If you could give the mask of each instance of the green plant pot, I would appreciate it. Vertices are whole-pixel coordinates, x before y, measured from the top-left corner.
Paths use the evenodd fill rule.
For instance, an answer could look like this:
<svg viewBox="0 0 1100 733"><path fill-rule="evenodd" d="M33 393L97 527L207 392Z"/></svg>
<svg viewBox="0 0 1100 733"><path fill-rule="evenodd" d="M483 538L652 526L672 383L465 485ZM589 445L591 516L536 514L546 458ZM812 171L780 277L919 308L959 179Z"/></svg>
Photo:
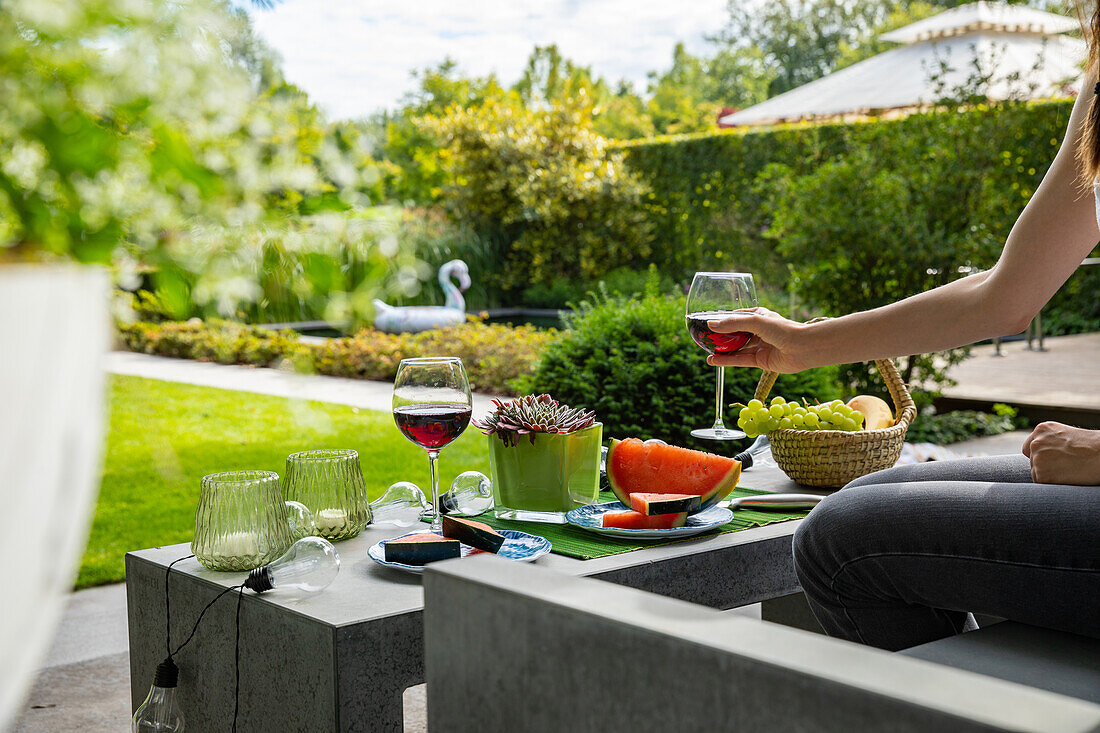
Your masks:
<svg viewBox="0 0 1100 733"><path fill-rule="evenodd" d="M496 516L507 519L564 523L567 510L596 502L599 488L599 470L602 424L596 423L587 429L568 435L541 433L518 437L515 445L508 446L497 436L489 435L491 477L493 486Z"/></svg>

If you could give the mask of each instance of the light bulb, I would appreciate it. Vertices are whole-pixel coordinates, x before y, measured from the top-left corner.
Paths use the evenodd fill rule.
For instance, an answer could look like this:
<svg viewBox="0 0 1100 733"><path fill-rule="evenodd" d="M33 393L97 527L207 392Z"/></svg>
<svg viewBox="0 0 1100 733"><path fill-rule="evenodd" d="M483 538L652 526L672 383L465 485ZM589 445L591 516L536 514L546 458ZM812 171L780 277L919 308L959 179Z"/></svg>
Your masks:
<svg viewBox="0 0 1100 733"><path fill-rule="evenodd" d="M176 697L178 678L178 668L170 657L158 665L149 694L133 715L131 729L132 733L172 733L185 730L183 716L178 706Z"/></svg>
<svg viewBox="0 0 1100 733"><path fill-rule="evenodd" d="M429 504L423 491L416 485L410 482L396 482L390 486L382 496L370 503L372 522L376 524L392 524L402 527L412 526L419 523L419 515L421 511L427 510ZM409 511L412 507L417 509L415 514Z"/></svg>
<svg viewBox="0 0 1100 733"><path fill-rule="evenodd" d="M252 570L243 586L259 593L276 588L292 587L309 592L318 592L327 587L337 576L340 564L339 556L334 547L329 541L319 537L306 537L295 542L286 553L266 566Z"/></svg>
<svg viewBox="0 0 1100 733"><path fill-rule="evenodd" d="M299 502L295 501L285 501L288 522L292 539L297 540L309 536L314 535L316 531L314 517L308 508Z"/></svg>
<svg viewBox="0 0 1100 733"><path fill-rule="evenodd" d="M492 486L490 479L480 472L471 470L458 475L452 483L450 490L439 497L440 512L444 514L460 514L470 516L475 516L484 513L494 505Z"/></svg>

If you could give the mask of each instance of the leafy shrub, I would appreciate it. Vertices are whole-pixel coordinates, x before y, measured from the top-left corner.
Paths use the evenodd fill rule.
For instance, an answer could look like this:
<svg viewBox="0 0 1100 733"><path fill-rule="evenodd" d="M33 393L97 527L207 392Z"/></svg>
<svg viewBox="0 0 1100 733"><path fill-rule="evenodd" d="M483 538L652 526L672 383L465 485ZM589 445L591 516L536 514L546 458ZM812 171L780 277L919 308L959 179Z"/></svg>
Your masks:
<svg viewBox="0 0 1100 733"><path fill-rule="evenodd" d="M300 347L295 333L287 331L275 331L227 321L215 320L204 322L197 318L186 322L179 322L119 324L118 329L119 337L128 350L137 352L177 358L183 358L229 364L269 365L286 356L292 356Z"/></svg>
<svg viewBox="0 0 1100 733"><path fill-rule="evenodd" d="M563 338L549 345L533 374L520 380L521 392L546 392L573 406L594 410L608 437L656 437L680 445L689 445L713 451L717 449L713 442L694 441L689 434L692 429L709 426L714 414L715 369L706 365L704 354L690 338L684 325L684 298L661 295L652 288L643 296L626 300L603 298L597 302L583 304L583 311L569 318ZM824 368L780 377L772 392L790 399L805 398L827 400L840 396L834 368ZM726 403L750 399L760 375L758 370L726 368Z"/></svg>
<svg viewBox="0 0 1100 733"><path fill-rule="evenodd" d="M640 206L647 189L622 163L622 154L609 148L607 141L594 132L591 111L581 106L553 103L542 109L528 109L508 101L492 99L473 107L451 107L444 116L422 118L421 128L434 134L446 149L442 158L453 183L444 190L444 204L456 221L472 227L497 245L498 266L493 285L515 291L529 284L558 277L589 280L649 255L650 229L647 216Z"/></svg>
<svg viewBox="0 0 1100 733"><path fill-rule="evenodd" d="M938 414L922 414L907 431L906 440L913 443L926 442L943 445L979 437L1001 434L1026 424L1017 419L1017 411L1010 406L998 403L993 405L994 413L966 410L961 410Z"/></svg>
<svg viewBox="0 0 1100 733"><path fill-rule="evenodd" d="M373 330L365 330L352 337L332 340L313 347L313 362L317 371L324 374L388 381L395 377L398 364L402 358L441 355L456 356L463 360L472 388L477 391L499 394L516 394L513 384L518 377L528 372L546 347L560 337L556 331L537 329L531 326L512 327L500 324L486 324L475 320L462 325L414 334L388 334Z"/></svg>
<svg viewBox="0 0 1100 733"><path fill-rule="evenodd" d="M1045 307L1042 313L1044 332L1048 335L1060 335L1100 331L1100 298L1096 297L1100 289L1100 265L1081 266Z"/></svg>
<svg viewBox="0 0 1100 733"><path fill-rule="evenodd" d="M556 278L546 283L536 283L524 289L520 299L527 307L558 308L570 307L583 298L585 294L592 292L627 298L644 293L651 279L656 277L659 290L664 293L671 293L677 289L677 284L671 277L661 274L652 263L646 271L625 267L615 268L594 281L580 282L570 278Z"/></svg>
<svg viewBox="0 0 1100 733"><path fill-rule="evenodd" d="M286 359L300 369L330 375L392 382L402 358L444 355L462 357L473 390L499 394L516 394L513 385L516 379L530 370L544 349L559 338L558 332L526 326L513 327L471 321L463 325L415 334L388 334L368 328L352 337L332 339L316 344L302 344L294 332L269 330L227 321L194 319L184 322L119 324L120 341L131 351L178 358L264 366Z"/></svg>

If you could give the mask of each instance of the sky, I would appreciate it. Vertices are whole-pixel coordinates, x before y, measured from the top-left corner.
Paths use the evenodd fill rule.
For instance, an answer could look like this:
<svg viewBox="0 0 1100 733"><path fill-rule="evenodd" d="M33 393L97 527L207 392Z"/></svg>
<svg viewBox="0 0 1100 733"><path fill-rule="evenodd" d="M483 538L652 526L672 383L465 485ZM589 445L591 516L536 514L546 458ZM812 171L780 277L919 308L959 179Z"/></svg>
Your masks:
<svg viewBox="0 0 1100 733"><path fill-rule="evenodd" d="M331 119L361 117L385 108L394 108L414 84L409 72L436 64L449 56L458 62L461 72L479 77L494 72L505 85L517 80L534 45L558 44L563 55L613 82L621 78L633 81L638 92L645 89L647 71L669 68L674 44L682 40L690 52L699 53L706 49L705 35L718 33L727 20L726 0L419 0L285 0L268 11L249 7L256 31L282 56L285 78L304 89Z"/></svg>

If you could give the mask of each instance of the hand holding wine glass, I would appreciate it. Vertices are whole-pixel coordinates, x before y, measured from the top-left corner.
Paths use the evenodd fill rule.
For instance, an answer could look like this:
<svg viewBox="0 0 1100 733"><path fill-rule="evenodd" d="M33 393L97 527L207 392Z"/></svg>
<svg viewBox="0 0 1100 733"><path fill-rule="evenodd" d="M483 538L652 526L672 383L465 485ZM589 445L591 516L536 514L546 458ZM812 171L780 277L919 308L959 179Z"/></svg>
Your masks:
<svg viewBox="0 0 1100 733"><path fill-rule="evenodd" d="M687 297L685 318L691 338L703 349L712 355L725 356L736 353L748 343L753 334L743 331L717 331L710 326L712 322L728 319L740 310L754 307L758 304L752 274L742 273L701 272L695 275ZM694 430L691 435L697 438L717 440L734 440L746 437L743 432L726 428L723 421L723 409L724 375L722 366L718 366L716 382L716 416L714 425L710 428Z"/></svg>
<svg viewBox="0 0 1100 733"><path fill-rule="evenodd" d="M435 464L440 450L458 438L468 425L472 414L472 397L466 373L460 359L452 357L431 357L401 360L395 380L392 405L395 422L407 439L426 450L429 458L432 490L432 531L441 532L438 479Z"/></svg>
<svg viewBox="0 0 1100 733"><path fill-rule="evenodd" d="M735 312L710 321L710 329L717 334L749 333L752 337L746 347L731 353L716 353L708 358L708 363L714 366L724 366L751 367L785 374L798 372L817 365L807 358L807 352L815 342L808 329L809 324L790 320L766 308L758 307Z"/></svg>

